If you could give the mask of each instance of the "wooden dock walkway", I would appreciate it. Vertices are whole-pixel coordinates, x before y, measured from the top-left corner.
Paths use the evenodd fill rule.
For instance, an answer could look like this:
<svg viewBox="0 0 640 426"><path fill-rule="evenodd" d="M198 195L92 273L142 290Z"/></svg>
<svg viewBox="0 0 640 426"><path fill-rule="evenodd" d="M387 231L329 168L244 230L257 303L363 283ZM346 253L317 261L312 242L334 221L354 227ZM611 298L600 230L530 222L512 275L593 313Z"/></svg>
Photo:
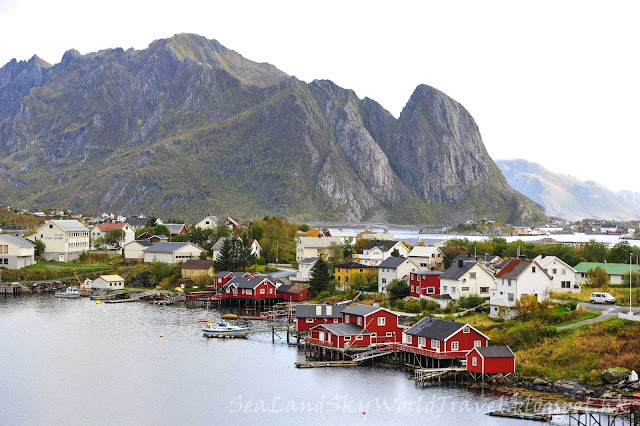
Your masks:
<svg viewBox="0 0 640 426"><path fill-rule="evenodd" d="M302 361L300 362L296 362L295 365L298 368L313 368L334 367L354 367L358 365L356 361Z"/></svg>
<svg viewBox="0 0 640 426"><path fill-rule="evenodd" d="M444 377L450 374L456 374L459 372L465 372L468 370L463 367L450 367L446 368L426 368L416 369L414 372L414 380L417 382L424 382L435 379L439 380Z"/></svg>

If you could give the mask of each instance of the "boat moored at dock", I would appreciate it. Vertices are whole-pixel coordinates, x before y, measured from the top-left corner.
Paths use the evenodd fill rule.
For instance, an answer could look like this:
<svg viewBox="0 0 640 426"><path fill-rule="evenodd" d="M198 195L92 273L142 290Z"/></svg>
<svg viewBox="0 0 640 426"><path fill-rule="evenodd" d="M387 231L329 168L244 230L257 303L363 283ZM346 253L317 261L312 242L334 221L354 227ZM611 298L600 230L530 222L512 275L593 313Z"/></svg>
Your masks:
<svg viewBox="0 0 640 426"><path fill-rule="evenodd" d="M212 321L208 321L206 325L202 330L204 336L209 337L246 337L248 332L248 328L231 325L224 321L220 321L214 324Z"/></svg>

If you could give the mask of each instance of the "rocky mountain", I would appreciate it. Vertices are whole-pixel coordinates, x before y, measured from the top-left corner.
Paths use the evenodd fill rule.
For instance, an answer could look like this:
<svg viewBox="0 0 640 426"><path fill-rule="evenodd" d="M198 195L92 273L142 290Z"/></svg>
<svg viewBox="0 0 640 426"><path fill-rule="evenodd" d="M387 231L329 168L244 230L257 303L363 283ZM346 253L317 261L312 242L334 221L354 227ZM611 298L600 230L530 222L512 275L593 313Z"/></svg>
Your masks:
<svg viewBox="0 0 640 426"><path fill-rule="evenodd" d="M183 34L153 42L144 50L111 49L83 55L71 49L53 66L34 56L30 61L11 61L0 69L0 178L4 183L0 203L13 206L57 206L85 212L113 211L124 214L141 211L164 217L198 218L206 214L233 214L239 218L279 214L302 220L382 220L403 223L454 223L471 218L484 217L514 223L538 221L543 215L540 207L511 188L485 150L478 128L470 114L458 103L436 89L422 85L417 87L398 120L371 98L359 99L354 92L322 79L307 84L267 64L253 62L213 40L190 34Z"/></svg>
<svg viewBox="0 0 640 426"><path fill-rule="evenodd" d="M528 197L545 207L547 214L573 220L588 218L615 220L636 219L640 218L640 209L632 205L634 193L627 192L628 200L623 195L619 195L593 181L580 181L571 176L552 172L535 163L519 159L517 160L497 160L496 163L506 178L510 185Z"/></svg>

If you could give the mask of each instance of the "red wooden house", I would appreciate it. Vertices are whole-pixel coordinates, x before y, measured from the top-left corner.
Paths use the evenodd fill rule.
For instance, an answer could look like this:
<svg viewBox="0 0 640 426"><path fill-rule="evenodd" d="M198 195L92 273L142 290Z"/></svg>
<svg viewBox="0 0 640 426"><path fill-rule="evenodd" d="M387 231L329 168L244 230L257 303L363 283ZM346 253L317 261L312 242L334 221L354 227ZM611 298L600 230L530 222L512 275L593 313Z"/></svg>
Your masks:
<svg viewBox="0 0 640 426"><path fill-rule="evenodd" d="M242 272L238 272L222 271L214 276L214 285L208 285L207 288L209 290L214 290L218 287L221 287L231 280L236 277L252 277L252 275L248 273Z"/></svg>
<svg viewBox="0 0 640 426"><path fill-rule="evenodd" d="M311 294L307 288L299 286L291 285L287 285L283 284L278 287L277 292L278 297L281 297L284 301L295 302L302 302L307 301L311 299Z"/></svg>
<svg viewBox="0 0 640 426"><path fill-rule="evenodd" d="M474 373L485 374L510 373L515 372L515 363L516 359L515 355L508 346L492 346L490 347L476 347L469 351L466 356L467 371Z"/></svg>
<svg viewBox="0 0 640 426"><path fill-rule="evenodd" d="M446 358L451 359L464 358L469 351L475 347L486 347L488 343L489 338L485 335L470 325L458 322L429 318L423 319L404 332L402 350L427 356L434 358Z"/></svg>
<svg viewBox="0 0 640 426"><path fill-rule="evenodd" d="M341 312L345 307L341 305L322 305L302 304L296 306L297 331L307 331L316 326L322 324L342 323L342 316Z"/></svg>
<svg viewBox="0 0 640 426"><path fill-rule="evenodd" d="M236 277L223 286L225 294L228 294L232 298L256 300L257 299L274 299L278 297L276 294L276 285L267 278L265 277Z"/></svg>
<svg viewBox="0 0 640 426"><path fill-rule="evenodd" d="M311 329L311 337L305 338L307 342L329 347L338 347L342 348L350 346L368 346L372 344L372 333L369 331L360 327L353 323L336 323L334 324L321 324L316 326Z"/></svg>
<svg viewBox="0 0 640 426"><path fill-rule="evenodd" d="M342 320L337 323L317 325L311 329L311 337L306 339L307 342L332 347L359 346L367 346L379 343L392 343L401 341L403 330L398 324L398 319L397 315L383 308L359 304L342 310Z"/></svg>
<svg viewBox="0 0 640 426"><path fill-rule="evenodd" d="M440 294L440 279L441 271L429 270L422 270L420 271L416 271L410 272L409 280L410 290L410 296L418 298L429 296L436 296Z"/></svg>

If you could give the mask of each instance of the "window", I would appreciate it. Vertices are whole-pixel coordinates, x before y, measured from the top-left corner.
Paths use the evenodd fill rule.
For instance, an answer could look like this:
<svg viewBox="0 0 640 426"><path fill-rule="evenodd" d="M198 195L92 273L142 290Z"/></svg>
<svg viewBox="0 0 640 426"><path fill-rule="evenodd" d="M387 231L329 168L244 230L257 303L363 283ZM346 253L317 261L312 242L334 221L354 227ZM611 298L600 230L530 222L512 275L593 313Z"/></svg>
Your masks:
<svg viewBox="0 0 640 426"><path fill-rule="evenodd" d="M249 288L246 292L247 295L252 295L252 290L250 289ZM264 294L264 289L262 289L261 292L261 294Z"/></svg>
<svg viewBox="0 0 640 426"><path fill-rule="evenodd" d="M413 292L414 292L414 287L412 284L410 291Z"/></svg>
<svg viewBox="0 0 640 426"><path fill-rule="evenodd" d="M313 318L306 318L306 323L312 323L314 322Z"/></svg>
<svg viewBox="0 0 640 426"><path fill-rule="evenodd" d="M341 272L341 268L337 268L337 272Z"/></svg>
<svg viewBox="0 0 640 426"><path fill-rule="evenodd" d="M357 320L357 324L360 325L362 324L362 317L358 317Z"/></svg>
<svg viewBox="0 0 640 426"><path fill-rule="evenodd" d="M265 289L263 288L264 289L260 289L260 294L265 294Z"/></svg>
<svg viewBox="0 0 640 426"><path fill-rule="evenodd" d="M553 275L557 274L557 269L555 268L552 269L552 273Z"/></svg>
<svg viewBox="0 0 640 426"><path fill-rule="evenodd" d="M347 277L349 276L345 277L345 282L348 282L349 281L349 277Z"/></svg>
<svg viewBox="0 0 640 426"><path fill-rule="evenodd" d="M485 293L483 294L489 293L489 287L480 287L480 292L481 294Z"/></svg>
<svg viewBox="0 0 640 426"><path fill-rule="evenodd" d="M362 340L363 337L359 335L357 336L356 336L355 340Z"/></svg>
<svg viewBox="0 0 640 426"><path fill-rule="evenodd" d="M345 322L348 322L346 323L350 322L350 317L347 313L347 315L345 315Z"/></svg>
<svg viewBox="0 0 640 426"><path fill-rule="evenodd" d="M430 294L434 294L435 292L435 288L433 287L427 287L427 293Z"/></svg>
<svg viewBox="0 0 640 426"><path fill-rule="evenodd" d="M381 281L382 284L386 284L386 278L382 278Z"/></svg>
<svg viewBox="0 0 640 426"><path fill-rule="evenodd" d="M337 280L340 281L341 281L341 277L339 276L337 276Z"/></svg>
<svg viewBox="0 0 640 426"><path fill-rule="evenodd" d="M470 291L469 290L469 287L463 287L462 286L461 291L466 292Z"/></svg>
<svg viewBox="0 0 640 426"><path fill-rule="evenodd" d="M378 321L378 326L384 326L385 324L386 318L384 317L379 317L377 323Z"/></svg>
<svg viewBox="0 0 640 426"><path fill-rule="evenodd" d="M515 299L514 294L515 293L508 293L508 301L510 302L514 302Z"/></svg>
<svg viewBox="0 0 640 426"><path fill-rule="evenodd" d="M345 341L349 341L351 340L351 336L345 336L344 339Z"/></svg>
<svg viewBox="0 0 640 426"><path fill-rule="evenodd" d="M411 344L412 342L412 336L410 335L405 335L406 337L406 343Z"/></svg>
<svg viewBox="0 0 640 426"><path fill-rule="evenodd" d="M386 337L393 337L393 332L386 332Z"/></svg>
<svg viewBox="0 0 640 426"><path fill-rule="evenodd" d="M470 333L470 328L468 326L464 326L466 327L463 327L463 333Z"/></svg>
<svg viewBox="0 0 640 426"><path fill-rule="evenodd" d="M445 293L447 293L447 286L443 286L442 288L442 292Z"/></svg>
<svg viewBox="0 0 640 426"><path fill-rule="evenodd" d="M53 224L50 224L49 227L51 229L53 229Z"/></svg>
<svg viewBox="0 0 640 426"><path fill-rule="evenodd" d="M531 269L532 273L534 273L536 272L536 267L534 266L532 266L532 271Z"/></svg>
<svg viewBox="0 0 640 426"><path fill-rule="evenodd" d="M564 269L561 269L561 275L566 275L566 269L562 268Z"/></svg>
<svg viewBox="0 0 640 426"><path fill-rule="evenodd" d="M476 272L470 272L470 279L476 279Z"/></svg>
<svg viewBox="0 0 640 426"><path fill-rule="evenodd" d="M472 360L472 366L477 366L477 357L473 357Z"/></svg>
<svg viewBox="0 0 640 426"><path fill-rule="evenodd" d="M456 293L456 287L452 287L451 289L451 293L453 294Z"/></svg>
<svg viewBox="0 0 640 426"><path fill-rule="evenodd" d="M474 347L480 347L482 346L482 342L480 341L474 341Z"/></svg>
<svg viewBox="0 0 640 426"><path fill-rule="evenodd" d="M440 342L441 341L432 339L431 342L431 348L434 349L439 350L440 348Z"/></svg>
<svg viewBox="0 0 640 426"><path fill-rule="evenodd" d="M512 280L510 279L508 279L508 286L511 286L512 284Z"/></svg>
<svg viewBox="0 0 640 426"><path fill-rule="evenodd" d="M452 342L451 345L451 350L453 351L457 351L458 349L459 343L457 342Z"/></svg>
<svg viewBox="0 0 640 426"><path fill-rule="evenodd" d="M339 321L339 319L338 318L334 318L334 323L338 323Z"/></svg>
<svg viewBox="0 0 640 426"><path fill-rule="evenodd" d="M419 336L418 341L419 346L425 346L426 344L426 338L422 337L420 337Z"/></svg>
<svg viewBox="0 0 640 426"><path fill-rule="evenodd" d="M570 289L571 287L571 283L568 281L561 281L561 288L565 288Z"/></svg>
<svg viewBox="0 0 640 426"><path fill-rule="evenodd" d="M363 269L361 267L359 270L360 273L363 273Z"/></svg>

